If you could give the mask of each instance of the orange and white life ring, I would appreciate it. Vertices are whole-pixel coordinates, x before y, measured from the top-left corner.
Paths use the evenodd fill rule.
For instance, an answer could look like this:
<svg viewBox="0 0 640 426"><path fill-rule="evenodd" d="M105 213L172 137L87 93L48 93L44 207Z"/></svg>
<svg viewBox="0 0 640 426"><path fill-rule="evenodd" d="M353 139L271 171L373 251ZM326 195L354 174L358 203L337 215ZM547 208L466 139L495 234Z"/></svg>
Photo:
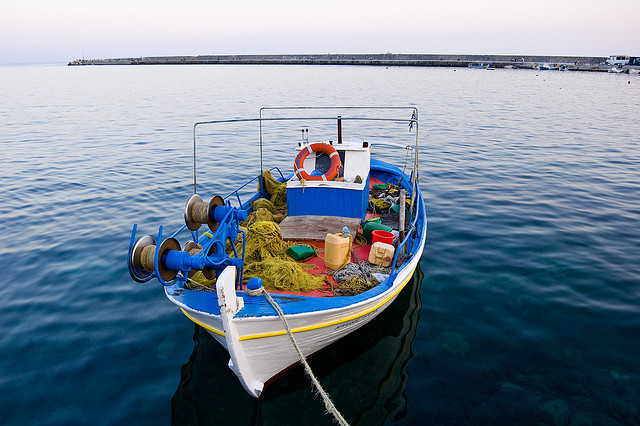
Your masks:
<svg viewBox="0 0 640 426"><path fill-rule="evenodd" d="M338 173L341 163L340 156L332 145L321 143L314 143L302 149L296 157L294 164L294 171L296 175L300 180L313 181L326 181L333 180ZM308 155L313 152L320 152L324 153L330 157L331 163L327 172L320 176L312 176L304 170L304 162Z"/></svg>

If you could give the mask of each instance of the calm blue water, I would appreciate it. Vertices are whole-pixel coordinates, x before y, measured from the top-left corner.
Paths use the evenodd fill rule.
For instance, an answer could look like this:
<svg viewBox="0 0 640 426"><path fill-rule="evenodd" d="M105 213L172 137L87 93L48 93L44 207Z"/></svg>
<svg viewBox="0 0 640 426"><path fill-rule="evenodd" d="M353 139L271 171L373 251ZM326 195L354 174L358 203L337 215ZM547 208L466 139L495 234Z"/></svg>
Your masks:
<svg viewBox="0 0 640 426"><path fill-rule="evenodd" d="M0 265L4 280L0 290L0 422L8 424L331 424L300 369L295 369L273 385L258 402L247 396L227 366L227 353L167 301L158 283L136 284L127 276L126 253L133 222L152 235L160 224L177 228L191 190L191 127L194 121L256 115L263 105L415 105L421 110L421 185L430 220L427 246L415 280L388 311L347 340L311 359L311 365L347 420L354 424L465 424L634 425L640 421L640 77L621 75L530 71L408 68L245 66L71 67L61 66L0 66ZM212 173L202 179L206 194L227 193L234 181L258 172L237 159L251 156L249 146L228 143L214 150L207 165Z"/></svg>

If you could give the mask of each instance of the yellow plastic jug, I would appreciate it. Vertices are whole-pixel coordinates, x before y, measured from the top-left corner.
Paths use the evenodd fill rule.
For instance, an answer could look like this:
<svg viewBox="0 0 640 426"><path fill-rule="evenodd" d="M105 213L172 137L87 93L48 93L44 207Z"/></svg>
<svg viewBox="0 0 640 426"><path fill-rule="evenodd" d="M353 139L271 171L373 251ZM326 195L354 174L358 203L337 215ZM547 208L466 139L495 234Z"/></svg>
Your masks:
<svg viewBox="0 0 640 426"><path fill-rule="evenodd" d="M324 262L327 268L334 270L338 270L343 266L350 261L350 238L346 237L341 233L335 234L327 234L325 238L325 245Z"/></svg>

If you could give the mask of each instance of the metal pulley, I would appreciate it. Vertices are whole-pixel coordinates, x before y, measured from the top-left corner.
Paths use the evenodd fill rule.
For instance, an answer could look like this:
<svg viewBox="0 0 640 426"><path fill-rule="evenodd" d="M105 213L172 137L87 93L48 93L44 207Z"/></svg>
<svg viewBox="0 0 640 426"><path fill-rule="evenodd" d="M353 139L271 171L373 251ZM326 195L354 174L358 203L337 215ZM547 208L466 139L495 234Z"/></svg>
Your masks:
<svg viewBox="0 0 640 426"><path fill-rule="evenodd" d="M155 250L156 248L155 241L150 235L146 235L138 239L130 253L129 262L129 271L132 278L137 282L146 282L155 270L154 262Z"/></svg>
<svg viewBox="0 0 640 426"><path fill-rule="evenodd" d="M189 241L185 244L184 251L189 253L192 257L198 255L202 252L202 246L194 241ZM201 270L206 279L213 280L216 276L215 270L208 266L206 266ZM188 277L190 278L198 271L195 269L193 269L188 272Z"/></svg>
<svg viewBox="0 0 640 426"><path fill-rule="evenodd" d="M166 258L170 251L181 251L179 242L174 238L169 238L163 241L159 248L156 247L155 240L150 236L147 235L140 238L134 246L129 260L130 274L135 281L140 282L145 282L147 278L155 272L157 263L159 276L165 281L172 281L176 276L179 270L174 270L167 267Z"/></svg>
<svg viewBox="0 0 640 426"><path fill-rule="evenodd" d="M200 195L194 194L189 200L185 206L184 217L187 228L192 231L198 230L202 224L207 224L210 230L215 232L220 224L215 217L215 211L216 207L223 206L225 205L223 198L221 196L217 195L212 198L209 203L204 202Z"/></svg>
<svg viewBox="0 0 640 426"><path fill-rule="evenodd" d="M240 208L233 207L220 196L216 195L206 204L199 195L193 195L186 204L184 214L186 226L192 233L194 240L198 238L194 232L206 223L213 234L206 233L200 239L200 243L188 240L183 251L175 237L180 230L157 246L155 241L162 241L163 226L159 227L157 239L145 235L135 242L136 224L133 229L130 242L128 259L130 276L136 281L141 283L146 282L155 277L164 285L171 285L174 280L185 281L201 270L206 279L213 280L228 264L242 268L244 260L244 245L241 257L232 245L236 257L230 257L225 249L228 240L235 241L240 231L239 223L248 218L248 211Z"/></svg>

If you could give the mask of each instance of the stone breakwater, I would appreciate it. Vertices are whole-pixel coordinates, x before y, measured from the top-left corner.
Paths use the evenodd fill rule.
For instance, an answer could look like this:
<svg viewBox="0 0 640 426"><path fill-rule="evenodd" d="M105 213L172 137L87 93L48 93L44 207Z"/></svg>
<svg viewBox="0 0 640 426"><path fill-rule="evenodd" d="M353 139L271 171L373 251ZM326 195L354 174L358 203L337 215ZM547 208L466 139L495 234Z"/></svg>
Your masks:
<svg viewBox="0 0 640 426"><path fill-rule="evenodd" d="M103 59L77 59L69 62L69 66L94 65L165 65L188 64L223 64L324 65L403 66L452 67L503 68L560 69L591 71L607 71L612 67L605 64L607 57L548 56L494 55L447 55L425 54L388 54L307 54L285 55L210 55L188 56L167 56Z"/></svg>

